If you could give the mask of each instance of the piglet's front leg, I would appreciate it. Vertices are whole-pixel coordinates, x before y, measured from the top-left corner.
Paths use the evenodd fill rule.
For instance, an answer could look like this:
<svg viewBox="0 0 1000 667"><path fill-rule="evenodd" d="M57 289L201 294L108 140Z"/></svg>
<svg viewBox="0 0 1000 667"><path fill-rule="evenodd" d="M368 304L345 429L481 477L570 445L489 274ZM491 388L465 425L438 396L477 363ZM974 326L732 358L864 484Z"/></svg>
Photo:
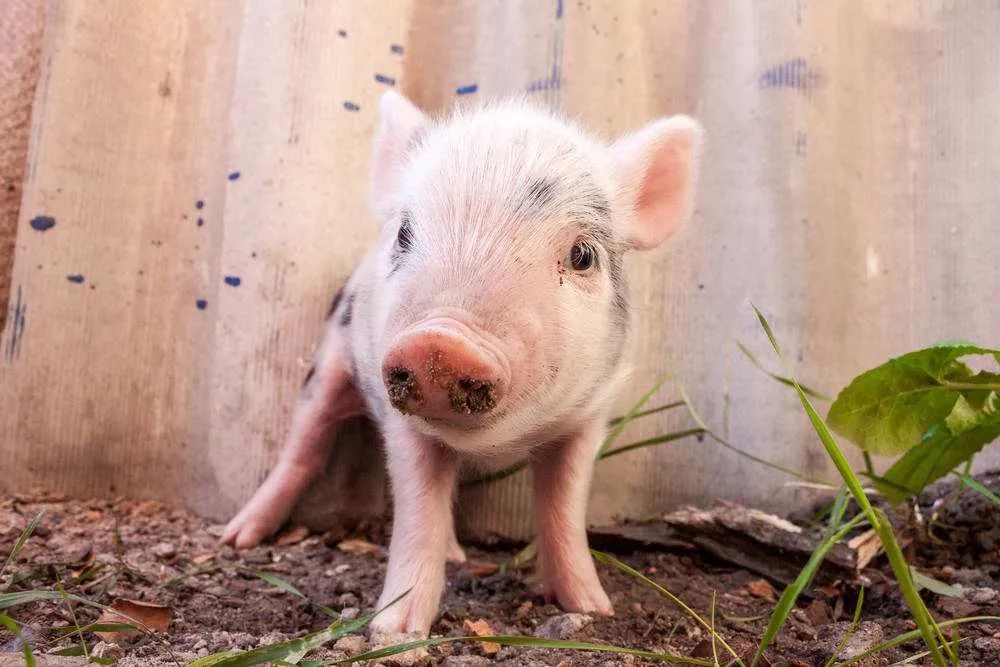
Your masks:
<svg viewBox="0 0 1000 667"><path fill-rule="evenodd" d="M371 626L376 633L393 632L418 632L426 636L437 613L444 585L446 552L452 534L452 502L457 473L457 464L453 453L443 445L415 432L402 422L394 419L390 425L383 425L394 504L393 524L385 584L378 604L381 609L405 593L407 594L375 618Z"/></svg>
<svg viewBox="0 0 1000 667"><path fill-rule="evenodd" d="M552 597L567 611L613 615L613 608L598 578L593 560L589 552L586 531L586 509L595 455L605 432L603 422L594 422L583 429L579 434L544 451L533 464L537 539L542 581L547 596Z"/></svg>

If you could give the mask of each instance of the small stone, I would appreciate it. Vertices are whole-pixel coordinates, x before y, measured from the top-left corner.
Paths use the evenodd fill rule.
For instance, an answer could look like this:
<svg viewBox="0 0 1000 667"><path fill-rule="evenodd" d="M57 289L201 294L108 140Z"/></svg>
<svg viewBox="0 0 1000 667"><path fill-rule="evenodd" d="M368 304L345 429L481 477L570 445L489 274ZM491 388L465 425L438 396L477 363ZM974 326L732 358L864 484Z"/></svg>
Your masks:
<svg viewBox="0 0 1000 667"><path fill-rule="evenodd" d="M340 564L333 568L334 574L342 574L347 571L351 569L351 565L346 563Z"/></svg>
<svg viewBox="0 0 1000 667"><path fill-rule="evenodd" d="M527 617L531 612L533 608L533 604L531 600L526 600L521 603L515 612L514 616L515 620L520 621Z"/></svg>
<svg viewBox="0 0 1000 667"><path fill-rule="evenodd" d="M420 632L409 633L388 632L384 633L373 633L370 643L373 649L387 647L418 640L423 638ZM418 648L374 661L379 664L393 665L399 667L408 667L416 665L425 659L429 654L424 648Z"/></svg>
<svg viewBox="0 0 1000 667"><path fill-rule="evenodd" d="M346 635L338 640L334 645L334 649L345 652L350 656L356 655L363 652L367 649L367 640L362 635Z"/></svg>
<svg viewBox="0 0 1000 667"><path fill-rule="evenodd" d="M580 630L591 623L592 619L589 615L577 613L566 613L551 617L546 620L536 632L536 636L544 638L562 640L567 639Z"/></svg>
<svg viewBox="0 0 1000 667"><path fill-rule="evenodd" d="M153 546L151 550L154 556L161 559L171 559L175 557L177 553L176 545L168 542L160 542Z"/></svg>
<svg viewBox="0 0 1000 667"><path fill-rule="evenodd" d="M99 658L111 658L118 659L124 656L124 650L116 643L108 642L102 640L93 645L91 652L92 655Z"/></svg>
<svg viewBox="0 0 1000 667"><path fill-rule="evenodd" d="M855 632L851 637L842 651L838 659L842 661L846 661L850 660L861 653L884 640L884 632L882 626L877 623L870 621L861 621L857 627Z"/></svg>
<svg viewBox="0 0 1000 667"><path fill-rule="evenodd" d="M203 648L207 648L207 642L204 638L200 638L192 647L192 650L198 651Z"/></svg>
<svg viewBox="0 0 1000 667"><path fill-rule="evenodd" d="M444 667L486 667L492 663L487 657L476 655L460 655L456 656L452 655L445 658L440 664Z"/></svg>
<svg viewBox="0 0 1000 667"><path fill-rule="evenodd" d="M345 620L353 620L357 618L360 614L360 609L357 607L346 607L341 610L340 613L341 618Z"/></svg>
<svg viewBox="0 0 1000 667"><path fill-rule="evenodd" d="M354 593L348 592L338 596L336 603L338 607L356 607L359 603L358 597Z"/></svg>
<svg viewBox="0 0 1000 667"><path fill-rule="evenodd" d="M965 596L970 602L977 604L990 604L997 600L1000 594L996 589L988 588L975 588L966 591Z"/></svg>
<svg viewBox="0 0 1000 667"><path fill-rule="evenodd" d="M974 647L979 650L995 656L1000 655L1000 638L994 637L981 637L974 640Z"/></svg>

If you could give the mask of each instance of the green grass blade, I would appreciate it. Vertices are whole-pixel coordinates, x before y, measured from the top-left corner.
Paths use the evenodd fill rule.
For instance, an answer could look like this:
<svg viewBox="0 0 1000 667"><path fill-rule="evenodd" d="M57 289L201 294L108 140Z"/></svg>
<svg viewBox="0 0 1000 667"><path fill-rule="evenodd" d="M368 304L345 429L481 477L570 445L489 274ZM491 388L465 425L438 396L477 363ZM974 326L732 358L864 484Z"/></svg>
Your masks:
<svg viewBox="0 0 1000 667"><path fill-rule="evenodd" d="M858 525L865 516L859 514L828 535L817 547L810 556L807 562L794 581L785 588L776 605L751 663L751 667L755 667L763 657L766 650L784 625L802 591L809 585L829 551Z"/></svg>
<svg viewBox="0 0 1000 667"><path fill-rule="evenodd" d="M713 628L708 622L678 597L662 586L625 563L620 561L609 554L591 549L591 553L597 561L610 566L648 586L676 604L697 622L730 653L738 664L744 664L740 657L731 647Z"/></svg>
<svg viewBox="0 0 1000 667"><path fill-rule="evenodd" d="M837 444L824 420L820 416L794 377L790 374L795 390L812 425L828 454L854 498L881 539L903 597L937 666L943 667L947 664L937 647L935 636L936 625L913 584L909 571L909 567L900 549L891 525L883 514L874 509L863 489L860 480L854 473L849 463ZM763 314L756 306L752 306L757 318L781 361L787 364L771 328Z"/></svg>
<svg viewBox="0 0 1000 667"><path fill-rule="evenodd" d="M604 441L599 449L599 453L609 449L629 423L638 416L643 407L650 399L663 385L670 378L669 374L665 374L660 376L651 388L645 392L635 404L622 416L617 419L615 424L611 428Z"/></svg>
<svg viewBox="0 0 1000 667"><path fill-rule="evenodd" d="M795 470L759 457L733 444L727 439L717 434L708 426L706 421L702 418L694 406L682 382L678 379L674 381L682 397L682 402L687 406L689 414L699 427L713 440L724 447L750 460L810 483L829 486L826 482L809 476Z"/></svg>
<svg viewBox="0 0 1000 667"><path fill-rule="evenodd" d="M995 504L1000 504L1000 497L973 477L966 473L958 472L954 472L955 475L960 478L965 485L989 500Z"/></svg>
<svg viewBox="0 0 1000 667"><path fill-rule="evenodd" d="M0 624L8 629L16 638L20 638L22 643L21 646L26 667L35 667L36 663L33 652L30 645L21 635L21 626L12 618L4 613L0 612Z"/></svg>
<svg viewBox="0 0 1000 667"><path fill-rule="evenodd" d="M849 492L846 486L842 485L838 490L836 497L831 508L830 517L827 530L831 532L839 528L843 522L843 518L848 505L849 496Z"/></svg>
<svg viewBox="0 0 1000 667"><path fill-rule="evenodd" d="M786 386L793 387L795 383L790 378L776 374L766 369L749 349L741 343L737 342L737 346L752 364L766 375ZM801 385L806 394L813 398L830 402L832 398L808 387L804 385Z"/></svg>
<svg viewBox="0 0 1000 667"><path fill-rule="evenodd" d="M921 639L920 629L906 632L870 647L844 662L836 663L836 667L847 667L858 663L873 655L895 648L910 641ZM1000 623L1000 616L983 615L958 618L940 622L939 626L944 629L955 627L974 622L991 622Z"/></svg>
<svg viewBox="0 0 1000 667"><path fill-rule="evenodd" d="M637 419L654 414L684 406L683 401L675 401L666 404L640 411L632 415L631 420ZM625 416L622 415L609 420L608 425L609 427L613 427L625 420Z"/></svg>
<svg viewBox="0 0 1000 667"><path fill-rule="evenodd" d="M859 623L863 604L865 590L863 586L859 591L857 601L850 625L842 638L838 643L824 667L831 667L837 658L844 649L856 630Z"/></svg>
<svg viewBox="0 0 1000 667"><path fill-rule="evenodd" d="M704 434L704 430L700 428L682 430L635 442L615 448L609 449L599 452L596 460L601 460L636 449L658 445L690 437Z"/></svg>
<svg viewBox="0 0 1000 667"><path fill-rule="evenodd" d="M460 483L460 488L467 488L492 483L509 477L519 472L528 466L528 460L522 460L506 468L493 472L488 473L472 479L464 480Z"/></svg>
<svg viewBox="0 0 1000 667"><path fill-rule="evenodd" d="M523 548L500 565L497 571L501 574L505 574L509 569L516 569L533 560L537 555L537 551L538 547L537 540L532 540Z"/></svg>
<svg viewBox="0 0 1000 667"><path fill-rule="evenodd" d="M516 646L532 648L571 650L628 655L651 660L673 662L684 664L710 666L714 664L710 661L666 653L655 652L597 643L547 639L532 637L499 635L495 636L440 637L412 641L377 649L340 660L314 663L316 667L330 665L347 664L381 658L416 649L454 642L488 642L508 646Z"/></svg>
<svg viewBox="0 0 1000 667"><path fill-rule="evenodd" d="M18 538L15 543L2 566L0 566L0 583L2 583L3 576L8 568L16 559L18 555L25 545L27 541L34 532L44 514L44 510L40 510L27 525Z"/></svg>
<svg viewBox="0 0 1000 667"><path fill-rule="evenodd" d="M338 618L339 614L330 608L317 603L312 600L293 585L281 578L266 572L244 568L240 568L267 583L281 590L298 597L312 606L313 606L332 618Z"/></svg>

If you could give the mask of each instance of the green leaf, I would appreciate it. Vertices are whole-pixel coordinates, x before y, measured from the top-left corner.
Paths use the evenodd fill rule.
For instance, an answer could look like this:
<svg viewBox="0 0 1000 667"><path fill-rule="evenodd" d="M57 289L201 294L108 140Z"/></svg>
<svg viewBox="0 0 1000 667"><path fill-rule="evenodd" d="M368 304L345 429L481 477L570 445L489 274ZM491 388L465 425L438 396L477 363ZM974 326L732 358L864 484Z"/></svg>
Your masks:
<svg viewBox="0 0 1000 667"><path fill-rule="evenodd" d="M291 594L303 600L321 611L332 618L336 618L340 615L330 608L314 602L292 584L279 577L263 571L249 569L245 569L245 571L281 590Z"/></svg>
<svg viewBox="0 0 1000 667"><path fill-rule="evenodd" d="M961 588L948 584L921 572L911 566L910 570L914 585L919 589L926 589L936 594L949 597L962 598L963 593Z"/></svg>
<svg viewBox="0 0 1000 667"><path fill-rule="evenodd" d="M954 472L961 479L964 484L977 493L978 493L995 504L1000 505L1000 496L994 493L988 488L977 480L969 475L964 473Z"/></svg>
<svg viewBox="0 0 1000 667"><path fill-rule="evenodd" d="M1000 401L996 392L992 392L990 396L977 411L963 396L957 399L954 408L944 421L931 427L919 444L911 449L891 466L881 479L875 478L875 482L881 492L892 502L901 502L910 496L918 494L928 484L950 473L956 466L972 457L987 444L1000 437L1000 410L997 405Z"/></svg>
<svg viewBox="0 0 1000 667"><path fill-rule="evenodd" d="M987 385L996 378L990 374L974 375L960 359L970 355L992 355L1000 362L1000 351L963 343L944 343L895 358L856 377L837 397L829 411L828 422L834 430L867 451L876 454L899 454L920 443L928 429L945 419L952 411L959 396L958 389L974 389L979 385Z"/></svg>
<svg viewBox="0 0 1000 667"><path fill-rule="evenodd" d="M44 513L44 510L40 510L35 516L27 525L18 538L2 566L0 566L0 579L2 579L3 575L6 570L15 560L27 541L34 532Z"/></svg>

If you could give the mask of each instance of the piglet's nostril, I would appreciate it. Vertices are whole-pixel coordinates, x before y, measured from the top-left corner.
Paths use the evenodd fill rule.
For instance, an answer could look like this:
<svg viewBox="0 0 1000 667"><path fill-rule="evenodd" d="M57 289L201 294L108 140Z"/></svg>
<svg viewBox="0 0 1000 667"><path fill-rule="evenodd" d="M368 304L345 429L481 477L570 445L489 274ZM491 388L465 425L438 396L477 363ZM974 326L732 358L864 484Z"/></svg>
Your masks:
<svg viewBox="0 0 1000 667"><path fill-rule="evenodd" d="M449 397L452 409L465 414L475 414L491 411L497 404L493 382L475 380L471 378L462 378L451 384L449 388Z"/></svg>
<svg viewBox="0 0 1000 667"><path fill-rule="evenodd" d="M421 397L415 377L412 371L403 367L395 367L390 369L386 375L385 382L390 401L396 408L403 411L409 400L419 401Z"/></svg>

